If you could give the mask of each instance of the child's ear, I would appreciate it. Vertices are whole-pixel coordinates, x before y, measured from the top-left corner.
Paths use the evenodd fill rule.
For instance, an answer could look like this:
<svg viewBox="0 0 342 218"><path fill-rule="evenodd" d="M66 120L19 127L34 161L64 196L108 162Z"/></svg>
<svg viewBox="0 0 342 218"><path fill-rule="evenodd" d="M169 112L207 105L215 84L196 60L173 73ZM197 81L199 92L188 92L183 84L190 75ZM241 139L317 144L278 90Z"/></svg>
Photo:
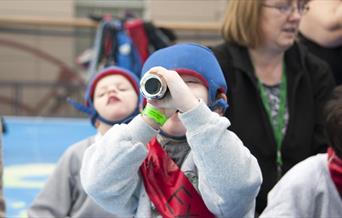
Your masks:
<svg viewBox="0 0 342 218"><path fill-rule="evenodd" d="M139 106L139 112L142 112L143 110L143 105L141 103Z"/></svg>
<svg viewBox="0 0 342 218"><path fill-rule="evenodd" d="M224 115L224 111L225 112L223 107L217 107L214 109L214 113L215 112L222 116ZM226 94L222 93L218 93L217 98L216 96L216 100L222 99L223 100L226 102L227 102L227 98Z"/></svg>
<svg viewBox="0 0 342 218"><path fill-rule="evenodd" d="M95 128L98 129L100 124L100 121L97 119L96 118L95 124Z"/></svg>

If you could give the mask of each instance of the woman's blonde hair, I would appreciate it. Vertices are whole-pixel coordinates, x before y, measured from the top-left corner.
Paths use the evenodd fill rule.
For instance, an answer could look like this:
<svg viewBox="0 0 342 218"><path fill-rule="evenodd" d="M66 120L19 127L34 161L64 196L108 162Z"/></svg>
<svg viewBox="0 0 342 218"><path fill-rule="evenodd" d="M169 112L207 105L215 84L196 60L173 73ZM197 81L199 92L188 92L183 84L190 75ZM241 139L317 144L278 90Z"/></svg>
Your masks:
<svg viewBox="0 0 342 218"><path fill-rule="evenodd" d="M224 40L238 44L249 48L253 48L262 42L263 37L260 28L261 7L262 7L263 0L229 0L227 6L223 23L221 30Z"/></svg>
<svg viewBox="0 0 342 218"><path fill-rule="evenodd" d="M263 43L263 33L260 27L262 8L262 6L265 0L229 0L227 6L225 13L223 24L221 29L221 33L225 41L231 42L250 48L254 48ZM311 0L298 0L298 2L302 2L306 4ZM293 0L287 0L290 1L295 1Z"/></svg>

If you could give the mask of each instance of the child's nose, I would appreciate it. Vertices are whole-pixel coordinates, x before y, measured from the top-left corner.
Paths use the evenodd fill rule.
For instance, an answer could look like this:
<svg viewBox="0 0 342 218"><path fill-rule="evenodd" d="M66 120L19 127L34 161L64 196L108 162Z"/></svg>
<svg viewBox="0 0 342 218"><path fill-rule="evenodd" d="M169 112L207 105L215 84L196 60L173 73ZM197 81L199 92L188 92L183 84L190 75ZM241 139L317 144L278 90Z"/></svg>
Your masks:
<svg viewBox="0 0 342 218"><path fill-rule="evenodd" d="M113 93L117 93L118 91L118 89L116 87L112 86L113 87L109 87L108 92L108 94Z"/></svg>

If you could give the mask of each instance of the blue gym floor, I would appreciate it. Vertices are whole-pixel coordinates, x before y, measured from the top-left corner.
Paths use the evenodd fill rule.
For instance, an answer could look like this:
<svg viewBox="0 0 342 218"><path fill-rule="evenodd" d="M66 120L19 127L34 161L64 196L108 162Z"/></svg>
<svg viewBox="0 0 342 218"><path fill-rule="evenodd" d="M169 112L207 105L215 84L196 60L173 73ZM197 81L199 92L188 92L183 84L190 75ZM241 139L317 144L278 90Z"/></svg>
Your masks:
<svg viewBox="0 0 342 218"><path fill-rule="evenodd" d="M60 118L14 117L5 117L5 121L7 125L8 132L3 137L4 180L4 193L6 204L6 217L15 218L26 217L26 211L50 174L59 158L68 146L88 136L95 134L95 128L92 127L88 119L64 119Z"/></svg>

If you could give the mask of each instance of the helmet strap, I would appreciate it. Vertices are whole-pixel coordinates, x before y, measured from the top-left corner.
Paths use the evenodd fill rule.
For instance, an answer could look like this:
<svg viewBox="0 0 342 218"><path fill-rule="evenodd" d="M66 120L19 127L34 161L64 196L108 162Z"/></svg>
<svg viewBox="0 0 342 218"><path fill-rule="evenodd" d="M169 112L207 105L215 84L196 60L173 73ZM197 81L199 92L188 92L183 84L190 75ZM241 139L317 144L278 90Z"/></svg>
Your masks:
<svg viewBox="0 0 342 218"><path fill-rule="evenodd" d="M210 103L209 108L213 111L220 108L222 109L222 111L223 115L229 106L226 100L225 100L221 98L216 100L211 104Z"/></svg>

